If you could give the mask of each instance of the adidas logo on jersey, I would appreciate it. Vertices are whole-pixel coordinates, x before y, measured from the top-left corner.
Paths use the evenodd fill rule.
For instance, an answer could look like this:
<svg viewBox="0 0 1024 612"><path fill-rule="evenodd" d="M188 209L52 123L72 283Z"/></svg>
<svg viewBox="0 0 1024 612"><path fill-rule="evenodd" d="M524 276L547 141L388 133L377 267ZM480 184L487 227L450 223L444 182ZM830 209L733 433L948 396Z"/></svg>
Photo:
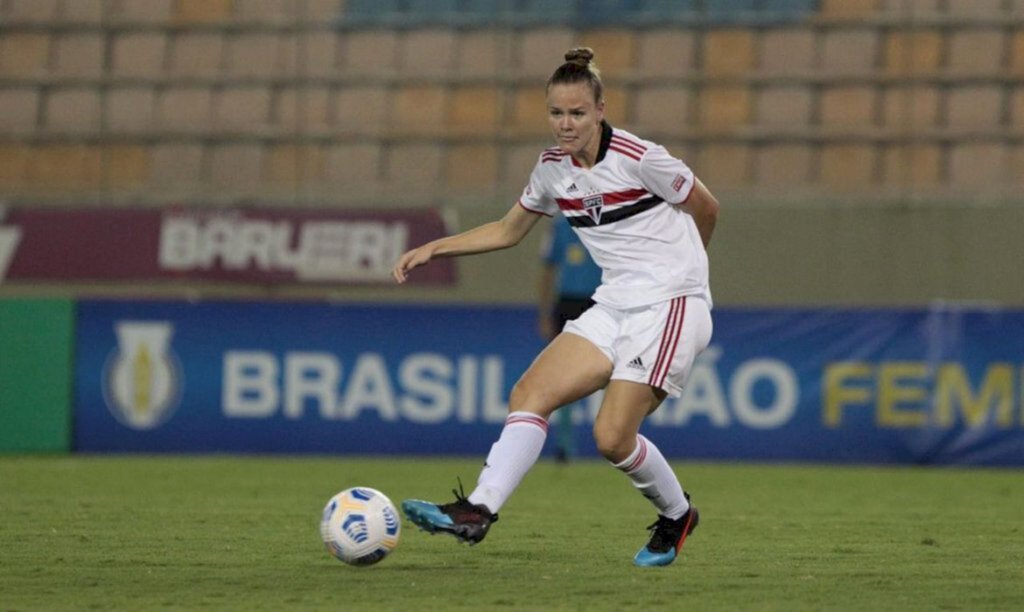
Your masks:
<svg viewBox="0 0 1024 612"><path fill-rule="evenodd" d="M578 191L578 187L577 187L576 183L572 183L567 189L568 194L569 193L573 193Z"/></svg>
<svg viewBox="0 0 1024 612"><path fill-rule="evenodd" d="M646 367L644 365L640 356L637 356L627 364L627 367L641 370L642 371L646 371Z"/></svg>

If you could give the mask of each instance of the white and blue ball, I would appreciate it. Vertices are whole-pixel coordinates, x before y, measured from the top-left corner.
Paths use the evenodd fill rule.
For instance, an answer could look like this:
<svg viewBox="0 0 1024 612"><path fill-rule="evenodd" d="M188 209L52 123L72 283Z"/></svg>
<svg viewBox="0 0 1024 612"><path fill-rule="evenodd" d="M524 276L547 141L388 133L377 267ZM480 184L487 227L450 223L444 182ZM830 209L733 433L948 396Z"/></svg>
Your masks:
<svg viewBox="0 0 1024 612"><path fill-rule="evenodd" d="M328 551L336 558L350 565L364 566L374 564L382 560L397 546L400 535L400 523L397 511L389 498L379 491L366 487L353 487L338 493L329 500L323 511L320 527L322 539Z"/></svg>

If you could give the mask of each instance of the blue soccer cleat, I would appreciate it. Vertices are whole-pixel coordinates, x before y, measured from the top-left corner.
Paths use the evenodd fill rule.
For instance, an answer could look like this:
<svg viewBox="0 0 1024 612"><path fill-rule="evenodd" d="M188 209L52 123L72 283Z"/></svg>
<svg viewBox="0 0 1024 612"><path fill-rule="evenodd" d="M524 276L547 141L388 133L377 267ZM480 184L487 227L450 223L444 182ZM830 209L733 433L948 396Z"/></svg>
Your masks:
<svg viewBox="0 0 1024 612"><path fill-rule="evenodd" d="M699 522L699 514L696 507L691 506L689 510L679 519L673 519L660 515L657 521L647 528L652 532L649 542L634 556L634 564L642 567L665 566L670 564L675 560L687 537L697 526Z"/></svg>
<svg viewBox="0 0 1024 612"><path fill-rule="evenodd" d="M474 545L482 541L487 534L491 525L498 520L498 515L490 512L485 506L472 504L461 492L453 490L457 501L442 505L420 500L406 500L402 502L402 509L408 519L420 528L431 534L439 533L449 533L462 542Z"/></svg>

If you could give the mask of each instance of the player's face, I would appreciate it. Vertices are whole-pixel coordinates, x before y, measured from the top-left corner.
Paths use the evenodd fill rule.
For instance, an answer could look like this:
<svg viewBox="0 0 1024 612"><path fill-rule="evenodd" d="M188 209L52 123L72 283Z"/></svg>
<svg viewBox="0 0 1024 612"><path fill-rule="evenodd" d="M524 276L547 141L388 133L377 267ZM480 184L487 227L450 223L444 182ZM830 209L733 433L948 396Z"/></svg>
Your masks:
<svg viewBox="0 0 1024 612"><path fill-rule="evenodd" d="M603 118L603 103L595 104L593 92L587 84L583 83L553 84L547 93L548 120L557 143L563 151L575 157L585 153L592 161L596 156L600 144L601 122Z"/></svg>

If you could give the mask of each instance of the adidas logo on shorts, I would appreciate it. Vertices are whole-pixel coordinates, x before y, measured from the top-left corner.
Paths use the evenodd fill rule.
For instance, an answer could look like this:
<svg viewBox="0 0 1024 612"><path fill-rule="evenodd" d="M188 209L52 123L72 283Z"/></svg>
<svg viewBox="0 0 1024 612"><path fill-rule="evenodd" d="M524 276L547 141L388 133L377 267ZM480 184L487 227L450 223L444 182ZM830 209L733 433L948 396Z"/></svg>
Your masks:
<svg viewBox="0 0 1024 612"><path fill-rule="evenodd" d="M642 371L646 371L646 367L644 365L640 356L637 356L627 364L627 367L641 370Z"/></svg>

